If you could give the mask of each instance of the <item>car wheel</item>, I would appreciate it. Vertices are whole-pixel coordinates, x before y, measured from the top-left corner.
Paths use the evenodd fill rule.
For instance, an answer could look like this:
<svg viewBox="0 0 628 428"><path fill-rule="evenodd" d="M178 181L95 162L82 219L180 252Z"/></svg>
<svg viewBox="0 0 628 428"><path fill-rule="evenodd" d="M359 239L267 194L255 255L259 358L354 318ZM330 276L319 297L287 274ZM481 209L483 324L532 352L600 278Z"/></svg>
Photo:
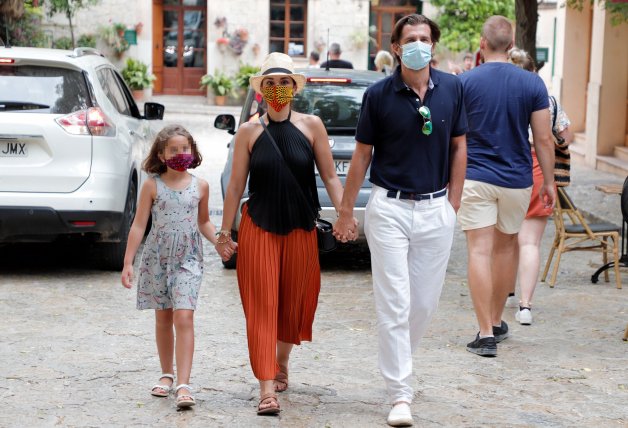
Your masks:
<svg viewBox="0 0 628 428"><path fill-rule="evenodd" d="M123 267L129 231L133 222L137 207L137 185L135 181L132 181L127 195L124 214L119 233L119 242L105 243L98 244L99 248L98 254L101 256L98 262L100 268L106 270L121 271Z"/></svg>

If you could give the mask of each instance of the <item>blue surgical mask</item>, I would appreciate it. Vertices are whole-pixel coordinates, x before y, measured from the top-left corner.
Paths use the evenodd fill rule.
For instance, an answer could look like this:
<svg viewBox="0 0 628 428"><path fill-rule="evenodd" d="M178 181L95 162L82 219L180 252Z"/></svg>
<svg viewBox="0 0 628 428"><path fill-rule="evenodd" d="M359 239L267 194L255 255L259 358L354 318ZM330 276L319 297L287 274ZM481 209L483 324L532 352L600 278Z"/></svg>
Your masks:
<svg viewBox="0 0 628 428"><path fill-rule="evenodd" d="M401 60L404 65L410 69L415 70L420 70L426 67L429 63L432 57L431 52L432 48L431 44L427 44L420 41L415 41L402 45L402 55Z"/></svg>

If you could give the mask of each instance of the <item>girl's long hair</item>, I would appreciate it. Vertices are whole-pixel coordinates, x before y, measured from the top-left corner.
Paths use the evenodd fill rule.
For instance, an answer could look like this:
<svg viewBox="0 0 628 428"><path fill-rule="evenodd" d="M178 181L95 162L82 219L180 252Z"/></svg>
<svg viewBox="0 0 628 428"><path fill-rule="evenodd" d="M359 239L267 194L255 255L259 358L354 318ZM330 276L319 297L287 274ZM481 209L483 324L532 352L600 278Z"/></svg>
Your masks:
<svg viewBox="0 0 628 428"><path fill-rule="evenodd" d="M150 151L143 163L142 169L150 174L162 174L167 171L167 166L160 160L159 155L163 154L169 139L176 136L182 136L187 139L191 146L194 157L194 161L190 167L190 168L194 168L200 165L202 161L202 156L198 150L197 145L190 133L181 125L174 124L165 126L156 136Z"/></svg>

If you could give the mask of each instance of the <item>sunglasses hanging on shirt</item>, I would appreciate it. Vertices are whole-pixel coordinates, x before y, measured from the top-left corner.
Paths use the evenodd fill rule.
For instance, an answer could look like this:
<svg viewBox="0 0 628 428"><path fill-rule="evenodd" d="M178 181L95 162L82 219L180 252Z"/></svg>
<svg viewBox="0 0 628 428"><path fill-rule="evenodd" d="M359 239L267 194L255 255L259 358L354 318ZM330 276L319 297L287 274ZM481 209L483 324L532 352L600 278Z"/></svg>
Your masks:
<svg viewBox="0 0 628 428"><path fill-rule="evenodd" d="M421 117L423 118L424 124L422 128L422 133L427 136L431 135L432 131L431 113L428 107L424 105L417 109L417 110Z"/></svg>

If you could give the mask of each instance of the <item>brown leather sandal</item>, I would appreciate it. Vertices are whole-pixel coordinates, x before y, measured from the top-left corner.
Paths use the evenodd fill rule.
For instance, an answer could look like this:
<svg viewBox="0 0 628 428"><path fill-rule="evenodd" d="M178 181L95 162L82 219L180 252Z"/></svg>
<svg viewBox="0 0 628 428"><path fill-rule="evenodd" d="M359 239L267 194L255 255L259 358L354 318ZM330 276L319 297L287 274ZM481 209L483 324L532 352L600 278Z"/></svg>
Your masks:
<svg viewBox="0 0 628 428"><path fill-rule="evenodd" d="M277 395L273 392L262 395L260 398L258 406L257 415L277 415L281 411L279 403L277 399ZM272 406L261 409L263 408L259 407L263 404L272 404L273 402L277 404L277 407Z"/></svg>
<svg viewBox="0 0 628 428"><path fill-rule="evenodd" d="M286 373L279 371L274 379L275 384L274 382L275 390L277 392L283 392L287 390L288 388L288 376Z"/></svg>

